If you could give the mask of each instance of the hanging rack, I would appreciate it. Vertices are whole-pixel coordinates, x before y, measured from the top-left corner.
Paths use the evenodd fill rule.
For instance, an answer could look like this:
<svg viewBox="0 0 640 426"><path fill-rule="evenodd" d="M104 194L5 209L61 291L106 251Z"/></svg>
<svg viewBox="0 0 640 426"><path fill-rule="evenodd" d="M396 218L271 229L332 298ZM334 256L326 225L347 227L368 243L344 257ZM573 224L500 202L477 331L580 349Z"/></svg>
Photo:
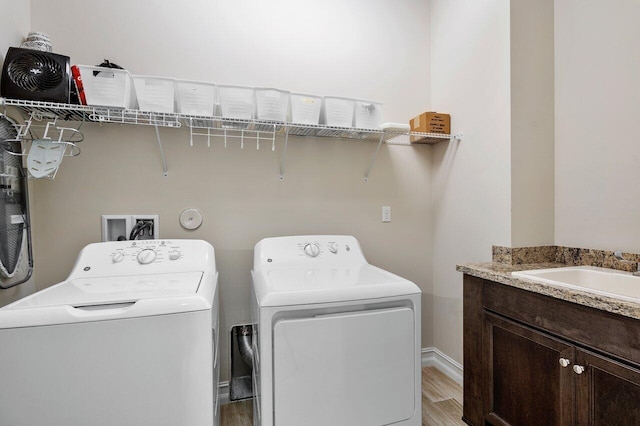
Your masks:
<svg viewBox="0 0 640 426"><path fill-rule="evenodd" d="M29 173L29 178L39 178L54 179L57 173L63 157L74 157L80 155L80 148L76 145L84 140L84 136L79 129L58 124L59 119L56 115L41 111L31 111L23 124L16 124L17 134L15 138L5 140L9 142L21 142L21 150L17 152L9 149L4 145L0 147L5 153L16 156L26 156Z"/></svg>
<svg viewBox="0 0 640 426"><path fill-rule="evenodd" d="M206 138L207 146L210 147L212 138L221 138L224 142L224 147L227 148L230 141L235 140L240 140L240 148L244 149L245 141L255 141L257 150L259 151L261 142L271 144L271 150L275 152L275 146L276 136L279 132L281 126L276 123L254 123L228 119L208 120L203 123L202 120L196 120L190 118L185 122L189 130L189 140L190 146L194 146L194 137L199 137Z"/></svg>

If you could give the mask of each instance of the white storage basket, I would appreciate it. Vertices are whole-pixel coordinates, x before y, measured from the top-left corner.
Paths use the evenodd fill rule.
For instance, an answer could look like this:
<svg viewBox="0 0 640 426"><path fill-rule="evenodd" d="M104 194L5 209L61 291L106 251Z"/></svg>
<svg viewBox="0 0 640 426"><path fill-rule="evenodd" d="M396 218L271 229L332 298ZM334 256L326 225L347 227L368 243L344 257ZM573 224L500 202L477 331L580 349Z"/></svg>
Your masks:
<svg viewBox="0 0 640 426"><path fill-rule="evenodd" d="M254 89L250 87L223 85L218 85L218 96L222 114L222 117L236 119L252 119L254 111Z"/></svg>
<svg viewBox="0 0 640 426"><path fill-rule="evenodd" d="M377 130L382 122L382 108L383 104L379 102L360 100L355 100L355 127L363 129L375 129Z"/></svg>
<svg viewBox="0 0 640 426"><path fill-rule="evenodd" d="M330 97L323 97L323 121L327 126L344 127L353 127L353 122L355 100L350 98Z"/></svg>
<svg viewBox="0 0 640 426"><path fill-rule="evenodd" d="M136 107L135 97L135 93L132 89L131 76L127 70L81 65L77 65L79 69L88 106L104 106L131 109Z"/></svg>
<svg viewBox="0 0 640 426"><path fill-rule="evenodd" d="M265 120L286 122L289 105L290 92L277 89L265 88L255 88L256 104L256 119Z"/></svg>
<svg viewBox="0 0 640 426"><path fill-rule="evenodd" d="M290 97L291 107L291 122L299 124L317 125L319 124L322 102L322 98L318 96L295 93L291 93Z"/></svg>
<svg viewBox="0 0 640 426"><path fill-rule="evenodd" d="M143 111L170 113L174 113L175 89L175 79L171 78L135 75L132 75L138 102L139 109Z"/></svg>
<svg viewBox="0 0 640 426"><path fill-rule="evenodd" d="M176 87L177 113L200 116L214 116L215 96L216 85L213 83L182 80L176 80Z"/></svg>

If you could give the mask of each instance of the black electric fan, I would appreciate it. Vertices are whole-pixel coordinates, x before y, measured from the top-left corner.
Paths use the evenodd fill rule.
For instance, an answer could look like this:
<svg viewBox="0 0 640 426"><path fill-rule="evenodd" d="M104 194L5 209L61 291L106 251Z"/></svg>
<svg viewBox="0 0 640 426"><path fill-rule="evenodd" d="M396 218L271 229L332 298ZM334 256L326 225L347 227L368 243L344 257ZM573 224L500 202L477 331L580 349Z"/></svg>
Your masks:
<svg viewBox="0 0 640 426"><path fill-rule="evenodd" d="M14 99L55 102L60 103L69 103L71 81L70 76L70 57L36 50L10 47L8 51L4 62L0 84L0 94L4 97Z"/></svg>

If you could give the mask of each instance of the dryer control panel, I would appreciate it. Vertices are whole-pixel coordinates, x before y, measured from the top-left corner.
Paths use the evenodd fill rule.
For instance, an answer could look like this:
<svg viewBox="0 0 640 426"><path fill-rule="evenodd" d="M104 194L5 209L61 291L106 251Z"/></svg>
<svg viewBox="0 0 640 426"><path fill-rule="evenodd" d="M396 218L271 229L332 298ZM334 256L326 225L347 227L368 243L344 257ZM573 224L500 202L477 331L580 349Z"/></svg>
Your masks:
<svg viewBox="0 0 640 426"><path fill-rule="evenodd" d="M73 269L71 276L108 276L132 274L215 270L215 258L212 247L209 243L199 240L137 240L135 241L105 242L87 245L81 252Z"/></svg>
<svg viewBox="0 0 640 426"><path fill-rule="evenodd" d="M263 267L326 263L367 263L357 240L353 236L318 235L294 236L269 238L261 240L256 246L254 252L254 270L259 270Z"/></svg>

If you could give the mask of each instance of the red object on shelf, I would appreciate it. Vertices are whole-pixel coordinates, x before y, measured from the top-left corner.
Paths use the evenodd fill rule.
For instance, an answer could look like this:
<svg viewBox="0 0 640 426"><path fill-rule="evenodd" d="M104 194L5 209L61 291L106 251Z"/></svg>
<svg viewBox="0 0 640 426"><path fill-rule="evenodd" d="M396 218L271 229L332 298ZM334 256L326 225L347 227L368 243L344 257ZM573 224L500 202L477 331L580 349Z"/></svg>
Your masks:
<svg viewBox="0 0 640 426"><path fill-rule="evenodd" d="M82 105L87 105L85 93L79 68L74 64L71 69L73 80L77 90L79 100Z"/></svg>

